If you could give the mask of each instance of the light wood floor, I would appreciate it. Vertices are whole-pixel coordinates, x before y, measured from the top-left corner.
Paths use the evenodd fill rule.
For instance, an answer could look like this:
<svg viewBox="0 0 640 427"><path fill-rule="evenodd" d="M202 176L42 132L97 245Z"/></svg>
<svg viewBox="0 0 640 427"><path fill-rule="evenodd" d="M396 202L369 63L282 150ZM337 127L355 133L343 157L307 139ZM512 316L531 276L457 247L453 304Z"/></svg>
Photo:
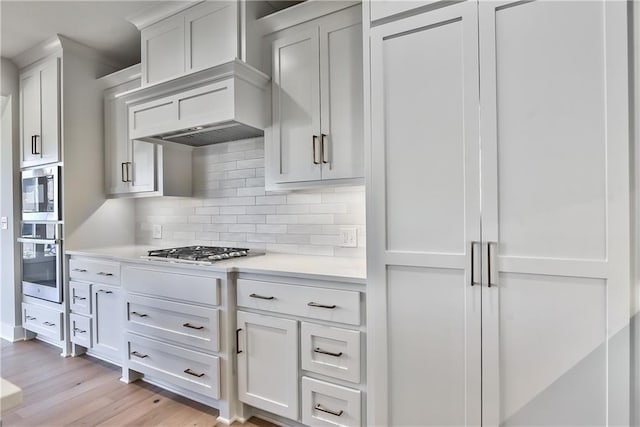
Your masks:
<svg viewBox="0 0 640 427"><path fill-rule="evenodd" d="M23 389L23 405L1 414L0 423L1 427L22 426L215 426L218 411L141 381L126 385L119 380L121 372L119 368L91 357L61 358L59 349L36 340L13 343L1 340L0 376ZM244 427L270 427L274 425L253 417Z"/></svg>

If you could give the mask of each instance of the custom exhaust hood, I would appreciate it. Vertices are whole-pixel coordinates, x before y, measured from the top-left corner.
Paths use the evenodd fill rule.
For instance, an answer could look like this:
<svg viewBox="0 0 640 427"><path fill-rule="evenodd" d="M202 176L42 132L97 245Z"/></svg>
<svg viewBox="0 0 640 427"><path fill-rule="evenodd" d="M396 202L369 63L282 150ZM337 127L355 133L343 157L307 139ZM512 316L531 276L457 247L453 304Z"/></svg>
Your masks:
<svg viewBox="0 0 640 427"><path fill-rule="evenodd" d="M269 77L238 59L208 69L174 79L148 86L123 94L128 105L130 138L158 143L175 143L193 146L201 146L236 140L262 136L267 122L267 113L269 106L266 89L269 82Z"/></svg>

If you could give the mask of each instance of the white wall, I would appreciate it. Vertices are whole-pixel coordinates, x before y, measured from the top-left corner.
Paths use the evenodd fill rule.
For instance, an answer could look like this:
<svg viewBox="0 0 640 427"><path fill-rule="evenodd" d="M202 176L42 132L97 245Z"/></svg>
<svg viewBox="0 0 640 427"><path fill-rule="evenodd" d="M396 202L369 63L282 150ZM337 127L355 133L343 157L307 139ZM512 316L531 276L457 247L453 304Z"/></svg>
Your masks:
<svg viewBox="0 0 640 427"><path fill-rule="evenodd" d="M182 246L191 244L245 247L276 252L364 258L366 241L365 230L365 195L363 186L325 188L286 193L266 192L264 185L264 146L263 138L223 143L195 149L193 155L194 198L167 198L139 199L136 204L136 243L163 247ZM342 248L339 243L339 230L344 227L356 227L358 235L358 248ZM163 225L163 239L152 239L152 224Z"/></svg>
<svg viewBox="0 0 640 427"><path fill-rule="evenodd" d="M0 231L0 337L12 341L23 337L20 312L21 293L19 277L19 247L16 242L19 219L19 215L15 214L20 205L19 188L19 162L18 151L19 135L18 118L19 106L18 73L17 67L8 59L2 57L0 71L1 83L0 87L1 95L9 98L10 102L2 107L2 119L0 143L0 216L8 218L9 229Z"/></svg>

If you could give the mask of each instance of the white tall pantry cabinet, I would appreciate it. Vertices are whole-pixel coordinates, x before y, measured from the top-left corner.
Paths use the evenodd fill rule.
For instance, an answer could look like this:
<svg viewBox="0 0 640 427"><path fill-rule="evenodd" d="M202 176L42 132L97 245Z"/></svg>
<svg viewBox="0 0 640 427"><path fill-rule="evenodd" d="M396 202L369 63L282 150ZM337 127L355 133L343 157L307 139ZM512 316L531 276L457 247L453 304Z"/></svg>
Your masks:
<svg viewBox="0 0 640 427"><path fill-rule="evenodd" d="M374 20L364 39L371 47L365 86L370 83L364 129L371 140L367 176L368 207L369 419L370 425L629 425L630 236L627 14L626 3L605 1L547 2L467 2L444 7L434 2L416 11Z"/></svg>

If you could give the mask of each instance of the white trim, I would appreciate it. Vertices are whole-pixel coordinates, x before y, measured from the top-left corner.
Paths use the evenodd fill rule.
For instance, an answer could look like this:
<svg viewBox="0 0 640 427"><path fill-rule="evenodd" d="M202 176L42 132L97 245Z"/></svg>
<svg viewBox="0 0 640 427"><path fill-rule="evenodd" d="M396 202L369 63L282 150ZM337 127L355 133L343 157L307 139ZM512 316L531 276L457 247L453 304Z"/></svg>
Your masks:
<svg viewBox="0 0 640 427"><path fill-rule="evenodd" d="M25 330L19 325L13 326L9 324L2 323L0 327L0 336L1 338L10 342L14 342L21 341L25 340Z"/></svg>
<svg viewBox="0 0 640 427"><path fill-rule="evenodd" d="M164 19L203 2L201 1L163 1L155 4L152 6L142 11L125 18L129 22L136 26L138 30L141 30Z"/></svg>

